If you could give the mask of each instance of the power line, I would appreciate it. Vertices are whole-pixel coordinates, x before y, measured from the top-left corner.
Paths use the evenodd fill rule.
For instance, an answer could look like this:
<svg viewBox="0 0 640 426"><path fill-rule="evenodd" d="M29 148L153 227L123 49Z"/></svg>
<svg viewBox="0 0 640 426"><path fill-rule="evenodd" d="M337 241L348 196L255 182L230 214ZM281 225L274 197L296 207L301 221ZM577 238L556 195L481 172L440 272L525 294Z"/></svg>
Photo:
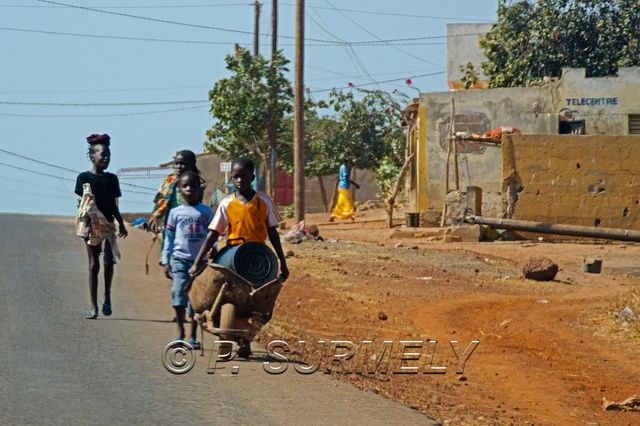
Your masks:
<svg viewBox="0 0 640 426"><path fill-rule="evenodd" d="M13 190L4 188L0 188L0 191L5 192L28 196L47 197L51 198L60 199L62 195L56 195L44 193L33 192ZM121 202L142 205L149 205L149 203L138 200L133 200L125 199ZM67 194L66 198L70 200L73 199L78 199L72 195Z"/></svg>
<svg viewBox="0 0 640 426"><path fill-rule="evenodd" d="M366 79L363 75L367 76L369 81L374 81L373 77L369 73L353 48L349 45L345 44L344 48L352 63L356 72L361 74L361 78ZM306 14L313 24L314 24L322 31L328 35L332 38L341 42L345 41L334 34L322 25L322 23L315 19L310 13L306 13ZM321 19L318 13L314 9L314 13L318 14L318 19Z"/></svg>
<svg viewBox="0 0 640 426"><path fill-rule="evenodd" d="M12 101L0 101L0 105L38 106L53 106L76 107L102 107L125 106L139 106L162 105L197 104L209 103L209 101L203 100L184 100L180 101L167 101L145 102L115 102L93 103L72 103L50 102L34 102Z"/></svg>
<svg viewBox="0 0 640 426"><path fill-rule="evenodd" d="M193 28L213 30L242 34L253 35L253 32L249 31L220 27L208 26L204 25L181 22L173 20L162 19L124 13L71 4L47 0L36 0L42 3L52 4L54 5L83 10L106 14L143 20L151 22L170 24L175 25ZM304 39L306 40L320 42L329 42L331 41L309 38ZM281 35L280 37L287 39L294 39L294 37ZM263 34L258 34L261 36L266 37L269 35Z"/></svg>
<svg viewBox="0 0 640 426"><path fill-rule="evenodd" d="M115 10L120 9L176 9L199 8L208 8L238 6L253 6L253 3L243 2L236 3L204 4L157 5L121 6L93 6L94 8L107 10L111 9ZM427 15L415 14L409 14L393 12L375 11L356 9L344 9L340 8L339 11L350 13L389 16L394 16L410 18L445 20L470 21L492 23L493 21L488 19L484 19L461 17ZM10 4L8 5L0 5L0 8L32 8L36 9L41 8L61 8L65 6L24 5ZM309 8L314 9L336 11L332 8L317 6L308 6ZM294 6L293 3L282 2L283 5Z"/></svg>
<svg viewBox="0 0 640 426"><path fill-rule="evenodd" d="M135 88L111 89L68 89L46 90L22 90L0 91L0 94L32 94L55 93L102 93L125 92L157 91L168 90L202 89L207 88L211 86L200 85L198 86L185 86L157 87Z"/></svg>
<svg viewBox="0 0 640 426"><path fill-rule="evenodd" d="M0 166L3 166L23 171L42 176L70 182L77 182L73 179L41 172L26 168L25 168L2 162L0 162ZM125 192L138 194L149 195L149 192L144 192L132 190L122 190ZM128 186L133 186L138 187L137 185L125 184ZM122 185L125 185L123 182Z"/></svg>
<svg viewBox="0 0 640 426"><path fill-rule="evenodd" d="M39 160L19 154L0 148L0 152L19 158L27 160L36 163L44 165L61 170L73 173L78 173L78 171L61 166Z"/></svg>
<svg viewBox="0 0 640 426"><path fill-rule="evenodd" d="M431 36L411 37L379 40L361 41L347 42L351 45L355 46L374 45L378 45L390 43L407 42L423 40L444 39L458 37L476 36L480 36L486 34L486 32L481 32L477 33L457 34Z"/></svg>
<svg viewBox="0 0 640 426"><path fill-rule="evenodd" d="M101 9L153 9L174 8L178 9L189 8L206 8L217 7L240 6L249 6L253 4L245 2L238 2L234 3L208 4L197 4L175 5L153 5L131 6L92 6ZM61 8L62 6L25 5L15 5L0 5L0 8Z"/></svg>
<svg viewBox="0 0 640 426"><path fill-rule="evenodd" d="M338 11L344 12L366 14L375 15L390 16L394 16L410 18L432 19L441 20L447 20L470 21L482 22L491 23L492 21L483 19L458 17L444 16L424 15L416 14L408 14L392 12L372 11L356 9L338 9ZM320 9L337 11L335 9L326 7L318 6L309 6L309 8L316 9ZM284 2L280 4L292 6L295 4L291 3Z"/></svg>
<svg viewBox="0 0 640 426"><path fill-rule="evenodd" d="M362 30L373 37L379 41L384 40L357 22L335 7L329 0L324 1L328 4L345 18ZM398 47L393 45L388 45L398 51L406 55L423 62L436 66L440 67L441 65L435 63L425 59L410 52L408 52Z"/></svg>
<svg viewBox="0 0 640 426"><path fill-rule="evenodd" d="M159 110L145 111L121 113L103 114L31 114L9 113L0 112L0 116L18 117L25 118L91 118L114 117L119 117L140 116L174 112L201 109L206 105L200 105L189 107Z"/></svg>
<svg viewBox="0 0 640 426"><path fill-rule="evenodd" d="M53 31L24 28L6 27L0 27L0 30L7 31L50 35L97 39L110 39L122 41L132 41L153 42L183 44L208 45L218 45L231 46L236 44L236 42L213 41L181 39L170 39L147 37L126 36L82 33L76 33ZM347 42L343 41L339 44L335 43L307 43L306 47L341 47ZM445 42L407 42L400 45L441 45ZM393 43L383 43L377 44L373 41L369 44L362 44L361 47L374 47L382 45L393 46ZM294 43L284 43L280 46L294 46ZM241 46L247 46L251 43L240 43Z"/></svg>
<svg viewBox="0 0 640 426"><path fill-rule="evenodd" d="M103 35L83 33L75 33L52 31L39 30L22 28L8 27L0 27L0 30L9 31L31 33L52 35L65 36L100 39L111 39L127 41L163 42L166 43L191 44L212 45L221 45L234 46L235 42L231 42L195 40L175 39L169 39L144 37L109 35Z"/></svg>
<svg viewBox="0 0 640 426"><path fill-rule="evenodd" d="M60 188L56 188L49 186L39 184L34 182L17 179L8 176L0 175L1 179L30 185L37 186L42 189L47 189L51 191L55 191L60 193L69 194L69 192L64 190Z"/></svg>
<svg viewBox="0 0 640 426"><path fill-rule="evenodd" d="M228 28L209 26L182 22L171 20L148 17L144 16L106 10L47 0L35 0L40 2L77 9L143 20L152 22L169 24L193 28L213 30L242 34L253 35L253 32ZM379 40L349 41L339 42L330 40L311 38L305 38L305 41L310 41L336 45L346 44L357 45L367 45L384 43L410 41L415 41L442 38L481 35L485 33L478 33L474 34L450 35L436 36L414 37ZM280 38L294 40L294 36L279 35ZM269 38L269 34L261 33L260 36Z"/></svg>
<svg viewBox="0 0 640 426"><path fill-rule="evenodd" d="M0 149L1 152L36 163L44 165L61 170L74 173L75 174L80 173L79 171L71 169L61 166L55 164L49 163L36 159L32 157L26 156L9 151L5 149ZM51 175L30 169L24 169L19 167L4 163L0 163L0 165L17 168L26 171L36 174L44 175L48 177L52 177L57 179L74 181L73 179L61 177L55 175ZM122 183L122 185L137 188L143 189L151 191L156 192L156 189L143 186L126 183Z"/></svg>
<svg viewBox="0 0 640 426"><path fill-rule="evenodd" d="M375 76L398 75L414 73L420 73L430 71L434 72L435 71L444 71L440 68L435 70L423 69L414 70L408 71L408 70L378 73L372 74ZM311 66L307 66L307 68L336 75L337 76L351 78L357 78L357 76L319 67ZM316 78L310 80L320 80Z"/></svg>
<svg viewBox="0 0 640 426"><path fill-rule="evenodd" d="M14 178L9 176L1 175L0 174L0 178L18 183L25 184L55 192L66 195L68 199L69 198L74 198L69 191L54 187L40 184L32 181L28 181ZM61 197L59 196L48 194L39 194L20 191L16 191L6 190L8 191L27 195L25 194L44 196L48 196L57 198ZM149 205L149 202L143 202L140 200L133 200L127 199L127 201L132 203Z"/></svg>
<svg viewBox="0 0 640 426"><path fill-rule="evenodd" d="M59 180L66 181L75 182L75 180L73 179L59 176L46 173L40 172L30 169L24 168L10 164L5 163L0 161L0 165L18 170L25 171L30 173L47 177L54 178Z"/></svg>
<svg viewBox="0 0 640 426"><path fill-rule="evenodd" d="M428 73L417 75L409 76L401 78L391 79L379 81L370 82L356 85L350 85L341 87L324 89L320 89L312 90L311 93L328 92L334 90L348 89L355 88L377 84L392 83L390 82L401 81L407 79L413 79L418 78L438 75L447 73L444 71L439 71L437 72Z"/></svg>

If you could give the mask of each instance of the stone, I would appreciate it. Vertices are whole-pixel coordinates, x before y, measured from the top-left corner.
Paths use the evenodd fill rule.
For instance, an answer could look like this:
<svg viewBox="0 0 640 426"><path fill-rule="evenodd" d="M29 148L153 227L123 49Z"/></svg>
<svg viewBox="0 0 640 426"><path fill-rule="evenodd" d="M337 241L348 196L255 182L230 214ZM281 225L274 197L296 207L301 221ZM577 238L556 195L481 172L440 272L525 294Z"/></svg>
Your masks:
<svg viewBox="0 0 640 426"><path fill-rule="evenodd" d="M559 269L558 265L548 258L544 257L538 258L530 258L523 267L523 274L524 278L539 281L552 281L558 273Z"/></svg>
<svg viewBox="0 0 640 426"><path fill-rule="evenodd" d="M458 242L479 242L481 237L481 225L464 225L460 226L454 226L448 229L447 234L447 240L451 239L451 241L454 239L451 237L457 237L459 238Z"/></svg>
<svg viewBox="0 0 640 426"><path fill-rule="evenodd" d="M382 311L381 310L378 314L378 318L383 321L386 321L388 318L387 314Z"/></svg>

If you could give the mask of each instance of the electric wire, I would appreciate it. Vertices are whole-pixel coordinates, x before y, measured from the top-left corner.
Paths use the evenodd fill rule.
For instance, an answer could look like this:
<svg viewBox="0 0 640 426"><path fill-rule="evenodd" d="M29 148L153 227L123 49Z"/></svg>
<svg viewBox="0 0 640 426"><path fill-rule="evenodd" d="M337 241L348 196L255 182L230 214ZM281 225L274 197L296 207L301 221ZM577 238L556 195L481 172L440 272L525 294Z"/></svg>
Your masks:
<svg viewBox="0 0 640 426"><path fill-rule="evenodd" d="M329 0L325 0L325 2L335 9L339 13L346 19L368 34L373 37L379 41L382 41L383 39L365 27L360 24L355 20L336 8ZM408 56L418 60L422 62L430 64L441 68L441 65L428 60L421 57L398 47L394 45L390 45L388 46Z"/></svg>
<svg viewBox="0 0 640 426"><path fill-rule="evenodd" d="M0 151L6 154L29 161L39 164L46 165L46 166L76 174L80 173L79 171L68 168L40 160L4 149L0 149ZM122 183L122 185L151 191L156 192L156 189L148 187L126 183ZM53 175L49 175L49 177L53 177L64 180L69 180L69 178L65 178ZM37 174L41 174L41 172L34 171L30 169L24 169L24 170L33 172ZM1 164L9 167L13 167L12 165L8 165L5 163L0 163Z"/></svg>
<svg viewBox="0 0 640 426"><path fill-rule="evenodd" d="M144 16L112 11L66 3L48 0L35 0L39 2L99 13L107 14L124 17L142 20L159 23L171 24L181 26L195 28L222 31L241 34L254 35L252 31L240 30L228 28L209 26L197 24L181 22L172 20L148 17ZM353 45L376 44L392 42L413 41L443 38L476 35L481 35L485 33L477 33L473 34L451 35L435 36L413 37L379 40L350 41L340 42L330 40L311 38L305 38L305 41L311 41L329 44L339 45L344 43ZM279 35L279 38L295 40L295 36ZM265 32L258 35L264 37L269 37Z"/></svg>
<svg viewBox="0 0 640 426"><path fill-rule="evenodd" d="M217 7L240 6L251 6L253 3L243 2L237 2L233 3L207 4L195 4L173 5L150 5L128 6L92 6L101 9L162 9L171 8L175 9L192 8L206 8ZM10 5L0 5L0 8L60 8L64 6L26 5L8 4Z"/></svg>
<svg viewBox="0 0 640 426"><path fill-rule="evenodd" d="M445 71L439 71L437 72L427 73L400 78L383 80L379 81L365 83L354 85L356 84L349 85L347 86L322 89L311 90L311 93L330 92L328 91L336 90L349 89L372 85L375 84L382 84L405 80L408 79L413 79L444 74L445 74Z"/></svg>
<svg viewBox="0 0 640 426"><path fill-rule="evenodd" d="M4 31L51 35L73 37L97 39L110 39L122 41L132 41L153 42L183 44L235 46L236 41L214 41L200 40L178 39L171 39L148 37L126 36L102 34L79 33L43 30L28 28L6 27L0 27L0 31ZM341 42L340 44L334 43L305 43L305 47L342 47L342 44L349 42ZM443 45L445 42L407 42L399 44L404 46L413 45ZM368 44L362 44L361 47L375 47L383 45L388 46L395 46L396 44L388 42L378 44L373 41ZM279 45L285 47L295 46L295 43L282 43ZM251 42L237 43L244 47L250 46Z"/></svg>
<svg viewBox="0 0 640 426"><path fill-rule="evenodd" d="M394 12L372 11L357 9L341 9L339 11L343 12L364 14L388 16L394 16L410 18L432 19L441 20L471 21L490 23L492 22L491 20L472 18L445 16L426 15L414 14L407 14ZM318 6L307 6L310 8L323 10L333 10L333 8ZM295 3L282 2L281 5L295 6Z"/></svg>
<svg viewBox="0 0 640 426"><path fill-rule="evenodd" d="M89 38L100 39L112 39L130 41L161 42L167 43L190 44L213 45L225 45L233 47L236 43L231 41L227 42L219 41L192 40L176 39L170 39L146 37L125 36L97 34L64 32L30 29L25 28L7 27L0 27L0 30L4 31L8 31L40 34Z"/></svg>
<svg viewBox="0 0 640 426"><path fill-rule="evenodd" d="M166 113L201 109L207 106L203 104L203 105L189 107L169 109L160 110L144 111L121 113L99 114L32 114L10 113L0 112L0 116L5 116L25 118L91 118L114 117L121 117L138 116L159 114Z"/></svg>
<svg viewBox="0 0 640 426"><path fill-rule="evenodd" d="M92 103L82 103L44 102L5 101L0 101L0 105L32 106L52 106L75 107L102 107L125 106L139 106L162 105L200 104L209 103L207 100L182 100L178 101L165 101L143 102L114 102Z"/></svg>
<svg viewBox="0 0 640 426"><path fill-rule="evenodd" d="M42 176L75 183L76 181L75 179L67 178L59 176L37 171L31 169L25 168L2 162L0 162L0 166L3 166L22 171ZM147 195L151 194L148 192L144 192L126 189L122 189L123 192L133 193ZM132 185L131 183L127 185Z"/></svg>
<svg viewBox="0 0 640 426"><path fill-rule="evenodd" d="M361 78L367 80L372 81L376 81L370 74L367 70L355 51L350 45L345 44L344 46L345 50L351 61L357 73L361 75ZM310 13L305 14L311 19L312 23L316 25L319 29L330 37L338 41L345 42L341 38L334 34L325 27L319 20L320 16L318 14L318 20L314 18ZM313 12L317 14L316 10ZM363 77L366 76L367 78Z"/></svg>
<svg viewBox="0 0 640 426"><path fill-rule="evenodd" d="M135 19L158 23L171 24L186 27L202 29L214 30L239 34L254 35L252 31L241 30L229 28L211 26L189 23L181 22L173 20L154 18L143 16L95 8L60 2L48 0L36 0L38 2L82 10ZM329 42L331 41L311 38L305 38L305 40L320 42ZM293 36L280 35L281 38L295 40ZM266 37L268 36L263 33L258 36Z"/></svg>
<svg viewBox="0 0 640 426"><path fill-rule="evenodd" d="M357 9L348 9L340 8L339 11L350 13L400 17L425 19L444 20L469 21L492 23L493 21L487 19L473 18L463 17L410 14L394 12L376 11ZM234 6L253 6L253 3L243 2L235 3L207 4L160 5L116 6L92 6L99 9L176 9L199 8L229 7ZM0 8L60 8L64 6L29 5L9 4L7 5L0 5ZM320 10L333 10L333 8L318 6L307 6L307 7ZM281 2L280 5L295 6L295 3Z"/></svg>

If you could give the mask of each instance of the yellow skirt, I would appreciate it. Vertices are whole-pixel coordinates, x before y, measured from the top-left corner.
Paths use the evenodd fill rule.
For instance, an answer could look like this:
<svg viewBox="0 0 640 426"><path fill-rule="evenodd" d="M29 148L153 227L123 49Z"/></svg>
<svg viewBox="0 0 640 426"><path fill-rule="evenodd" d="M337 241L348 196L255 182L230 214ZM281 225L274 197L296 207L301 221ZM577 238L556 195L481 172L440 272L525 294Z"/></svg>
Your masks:
<svg viewBox="0 0 640 426"><path fill-rule="evenodd" d="M342 219L350 219L355 217L355 210L351 193L350 189L338 189L338 199L336 205L333 210L331 214L332 217Z"/></svg>

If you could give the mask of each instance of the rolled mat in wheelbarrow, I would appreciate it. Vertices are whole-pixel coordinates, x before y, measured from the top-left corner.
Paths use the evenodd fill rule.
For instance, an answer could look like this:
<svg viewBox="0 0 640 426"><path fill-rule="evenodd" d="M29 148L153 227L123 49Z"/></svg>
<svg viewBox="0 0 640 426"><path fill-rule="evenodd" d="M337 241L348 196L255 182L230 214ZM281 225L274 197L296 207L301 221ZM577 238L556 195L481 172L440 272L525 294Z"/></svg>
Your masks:
<svg viewBox="0 0 640 426"><path fill-rule="evenodd" d="M271 249L266 245L256 242L246 242L246 243L235 245L229 245L218 252L214 260L218 264L228 268L235 272L252 284L254 288L258 288L267 283L274 280L277 276L278 264L277 258Z"/></svg>

